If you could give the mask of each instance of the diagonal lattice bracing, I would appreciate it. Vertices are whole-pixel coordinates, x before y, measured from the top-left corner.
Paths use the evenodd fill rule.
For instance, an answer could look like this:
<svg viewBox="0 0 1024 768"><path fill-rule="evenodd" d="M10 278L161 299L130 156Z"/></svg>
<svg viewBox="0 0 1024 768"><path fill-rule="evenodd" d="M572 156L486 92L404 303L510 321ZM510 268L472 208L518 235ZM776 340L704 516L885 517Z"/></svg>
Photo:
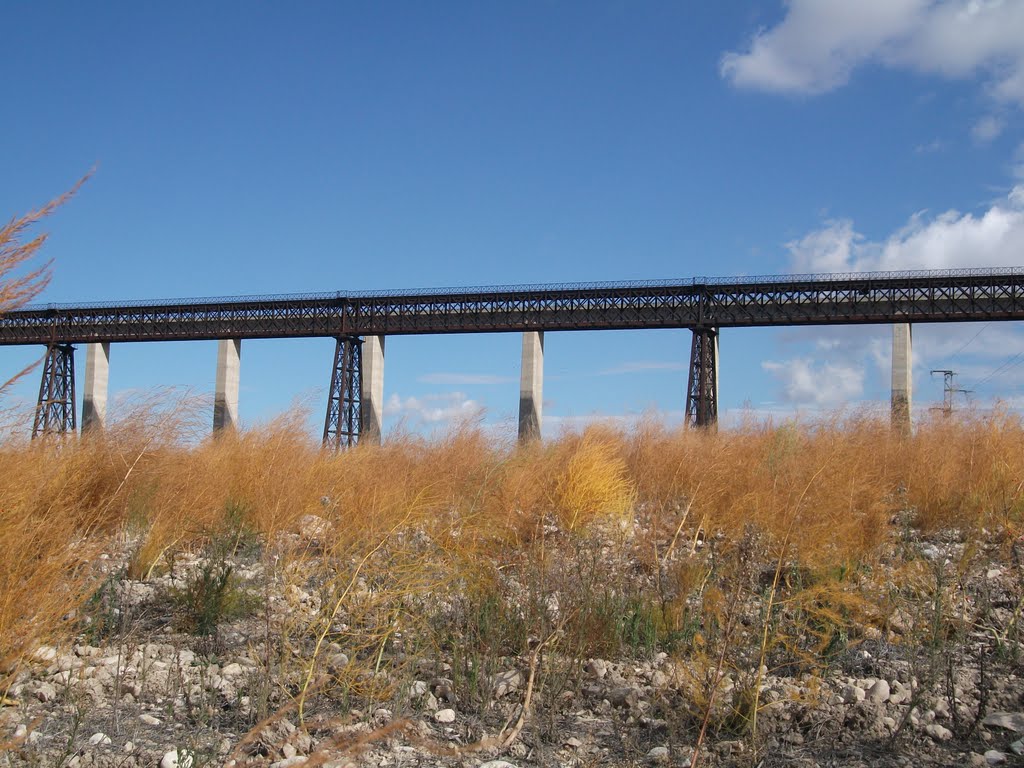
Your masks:
<svg viewBox="0 0 1024 768"><path fill-rule="evenodd" d="M694 428L716 427L718 414L718 330L714 328L698 328L693 330L686 405L687 423Z"/></svg>
<svg viewBox="0 0 1024 768"><path fill-rule="evenodd" d="M38 400L34 421L32 435L33 439L42 435L74 433L76 429L76 399L75 394L74 347L69 344L50 344L44 360Z"/></svg>
<svg viewBox="0 0 1024 768"><path fill-rule="evenodd" d="M354 446L358 441L361 430L360 398L361 388L361 353L362 339L354 336L338 336L323 435L323 447L335 450Z"/></svg>

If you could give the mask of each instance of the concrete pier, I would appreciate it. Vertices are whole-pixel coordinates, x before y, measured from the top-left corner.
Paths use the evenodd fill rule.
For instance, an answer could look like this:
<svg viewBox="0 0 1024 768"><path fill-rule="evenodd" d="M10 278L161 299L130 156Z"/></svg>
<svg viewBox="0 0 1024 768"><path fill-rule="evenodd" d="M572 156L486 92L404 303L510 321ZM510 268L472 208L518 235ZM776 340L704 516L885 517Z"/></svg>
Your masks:
<svg viewBox="0 0 1024 768"><path fill-rule="evenodd" d="M239 385L240 379L240 339L220 339L218 343L218 351L213 423L214 432L236 427L238 422Z"/></svg>
<svg viewBox="0 0 1024 768"><path fill-rule="evenodd" d="M891 419L892 427L905 434L909 434L912 426L911 408L912 402L912 332L910 323L893 324L892 351Z"/></svg>
<svg viewBox="0 0 1024 768"><path fill-rule="evenodd" d="M361 358L360 406L361 412L361 427L360 442L380 444L383 424L383 385L385 340L385 336L366 336L363 340Z"/></svg>
<svg viewBox="0 0 1024 768"><path fill-rule="evenodd" d="M106 425L108 392L110 343L91 343L87 345L81 430L85 432L93 430L103 430Z"/></svg>
<svg viewBox="0 0 1024 768"><path fill-rule="evenodd" d="M526 443L541 438L543 389L544 332L523 332L518 434L520 443Z"/></svg>

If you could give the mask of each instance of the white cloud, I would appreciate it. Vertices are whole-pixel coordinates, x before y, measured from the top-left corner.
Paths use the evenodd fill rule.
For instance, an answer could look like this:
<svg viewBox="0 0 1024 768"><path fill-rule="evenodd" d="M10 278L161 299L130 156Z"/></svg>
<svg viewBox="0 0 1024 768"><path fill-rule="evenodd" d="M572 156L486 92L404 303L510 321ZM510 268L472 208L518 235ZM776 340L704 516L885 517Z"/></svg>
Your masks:
<svg viewBox="0 0 1024 768"><path fill-rule="evenodd" d="M414 397L403 398L397 394L392 394L386 401L384 407L384 416L409 420L415 425L438 425L480 417L485 410L481 404L460 392L452 392Z"/></svg>
<svg viewBox="0 0 1024 768"><path fill-rule="evenodd" d="M420 383L435 384L464 385L485 385L510 383L516 380L512 377L484 374L450 373L439 372L421 375L417 379Z"/></svg>
<svg viewBox="0 0 1024 768"><path fill-rule="evenodd" d="M990 142L999 136L1005 127L1005 121L1000 117L993 115L987 115L976 122L972 128L971 132L974 140L980 143L986 143Z"/></svg>
<svg viewBox="0 0 1024 768"><path fill-rule="evenodd" d="M1019 185L978 215L951 210L933 217L922 212L911 216L906 225L883 241L872 241L855 231L853 222L845 219L826 222L825 226L787 244L791 257L793 269L798 272L827 272L1017 266L1024 251L1024 185Z"/></svg>
<svg viewBox="0 0 1024 768"><path fill-rule="evenodd" d="M872 62L950 78L985 77L990 94L999 101L1024 104L1024 3L1016 0L787 0L785 16L776 26L758 31L744 50L725 53L721 61L720 74L736 86L800 94L819 94L845 85L856 68Z"/></svg>
<svg viewBox="0 0 1024 768"><path fill-rule="evenodd" d="M782 362L767 360L761 366L781 383L784 402L822 407L838 406L860 398L864 391L865 370L863 365L843 362L821 362L806 358L797 358Z"/></svg>

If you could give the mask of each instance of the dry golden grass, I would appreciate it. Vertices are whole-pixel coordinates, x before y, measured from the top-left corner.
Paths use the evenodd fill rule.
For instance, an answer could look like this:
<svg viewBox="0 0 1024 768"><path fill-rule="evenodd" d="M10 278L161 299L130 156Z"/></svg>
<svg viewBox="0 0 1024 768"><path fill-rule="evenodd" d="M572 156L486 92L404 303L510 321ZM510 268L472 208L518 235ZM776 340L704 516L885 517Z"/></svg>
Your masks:
<svg viewBox="0 0 1024 768"><path fill-rule="evenodd" d="M578 618L579 627L615 620L617 637L636 637L641 619L659 631L679 631L688 620L687 596L702 595L706 621L727 601L718 573L685 556L706 540L726 557L756 533L780 612L805 617L789 634L805 633L804 651L815 654L831 640L824 627L865 608L860 584L844 575L830 588L825 576L879 563L890 541L909 525L928 531L952 528L1013 539L1023 530L1024 428L1019 417L1005 413L928 421L906 440L890 433L887 424L867 417L838 417L816 424L750 425L714 434L647 423L630 432L601 425L522 449L495 441L479 429L463 428L432 442L408 435L340 454L325 452L302 431L302 414L289 415L261 428L192 441L195 409L146 407L99 436L56 443L10 441L0 445L0 548L20 555L0 560L0 660L9 672L39 642L57 642L72 625L62 619L92 588L88 564L100 547L133 546L132 575L145 578L181 551L198 550L213 540L254 537L279 557L281 572L320 583L323 611L310 625L290 628L297 642L345 641L376 662L398 628L425 627L424 601L448 589L475 600L500 587L504 567L540 569L535 581L564 602L558 616L520 596L520 616L543 622L539 635ZM621 534L616 576L605 558L609 534ZM362 617L344 638L332 627L341 615ZM599 606L570 604L573 588L604 600ZM628 584L647 584L653 592L648 610ZM307 660L310 681L319 673L316 650ZM791 584L792 574L807 580L803 592ZM562 543L561 555L551 555L553 536Z"/></svg>

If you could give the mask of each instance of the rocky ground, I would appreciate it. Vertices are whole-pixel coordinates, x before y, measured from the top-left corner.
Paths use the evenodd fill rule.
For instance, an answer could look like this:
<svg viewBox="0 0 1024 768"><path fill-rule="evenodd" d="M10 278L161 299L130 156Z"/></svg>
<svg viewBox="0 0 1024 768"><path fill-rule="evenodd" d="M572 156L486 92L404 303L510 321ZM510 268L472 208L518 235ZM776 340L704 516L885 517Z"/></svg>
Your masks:
<svg viewBox="0 0 1024 768"><path fill-rule="evenodd" d="M182 592L204 565L202 556L179 557L168 573L130 580L113 552L102 563L111 577L96 599L76 613L78 641L65 647L39 647L8 693L0 719L7 740L0 765L81 767L318 766L488 766L691 765L702 713L689 695L696 672L690 658L658 651L627 658L567 658L538 638L530 656L491 659L477 687L487 695L470 699L454 681L452 650L407 655L399 668L382 661L356 666L343 645L325 643L318 649L324 666L314 677L298 659L298 650L281 639L282 616L316 612L317 595L274 582L259 558L234 557L230 571L252 600L243 612L203 635L181 620ZM829 664L814 671L762 670L755 704L734 673L725 673L715 691L717 712L700 747L703 765L809 766L1024 765L1024 689L1020 648L1007 629L1015 626L1020 610L1019 577L1008 567L991 567L981 573L992 624L976 626L931 656L881 633L852 645ZM944 558L942 542L926 542L920 546L924 558ZM321 680L343 680L352 685L317 688ZM296 695L307 681L310 685L300 713Z"/></svg>

